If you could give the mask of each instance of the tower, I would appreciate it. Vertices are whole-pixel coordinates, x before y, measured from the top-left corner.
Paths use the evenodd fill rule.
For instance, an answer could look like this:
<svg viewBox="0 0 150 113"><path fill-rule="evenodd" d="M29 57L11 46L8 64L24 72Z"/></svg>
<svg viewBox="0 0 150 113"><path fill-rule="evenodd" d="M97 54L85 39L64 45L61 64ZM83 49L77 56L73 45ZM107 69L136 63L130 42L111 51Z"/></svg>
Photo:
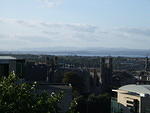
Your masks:
<svg viewBox="0 0 150 113"><path fill-rule="evenodd" d="M112 64L112 57L108 57L108 58L103 57L102 59L101 57L101 64L100 68L101 72L101 84L104 92L105 91L110 91L111 90L112 78L113 65Z"/></svg>
<svg viewBox="0 0 150 113"><path fill-rule="evenodd" d="M145 71L148 71L149 65L149 63L148 65L149 60L147 56L145 59Z"/></svg>
<svg viewBox="0 0 150 113"><path fill-rule="evenodd" d="M57 58L55 57L52 59L51 60L48 56L46 59L47 69L47 74L46 81L49 82L53 83L54 81L54 76L56 68L57 62Z"/></svg>

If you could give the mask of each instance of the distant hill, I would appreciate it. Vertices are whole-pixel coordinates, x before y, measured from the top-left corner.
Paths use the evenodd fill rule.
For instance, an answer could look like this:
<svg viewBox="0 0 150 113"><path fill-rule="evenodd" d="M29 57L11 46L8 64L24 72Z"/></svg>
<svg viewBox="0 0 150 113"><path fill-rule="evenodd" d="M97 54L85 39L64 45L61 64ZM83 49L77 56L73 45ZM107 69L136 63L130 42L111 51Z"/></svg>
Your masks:
<svg viewBox="0 0 150 113"><path fill-rule="evenodd" d="M34 54L38 55L38 54L55 55L69 55L86 56L120 56L137 57L142 57L149 56L150 54L150 50L138 49L134 49L118 48L86 48L82 49L78 48L68 48L62 47L59 47L55 48L42 48L28 49L12 51L0 51L0 54Z"/></svg>

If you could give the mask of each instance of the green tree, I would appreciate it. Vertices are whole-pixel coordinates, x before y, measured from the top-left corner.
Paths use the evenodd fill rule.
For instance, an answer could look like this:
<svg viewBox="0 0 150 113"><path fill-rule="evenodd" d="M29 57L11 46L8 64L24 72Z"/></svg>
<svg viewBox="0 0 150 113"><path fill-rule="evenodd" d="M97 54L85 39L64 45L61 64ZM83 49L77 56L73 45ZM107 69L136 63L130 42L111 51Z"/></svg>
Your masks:
<svg viewBox="0 0 150 113"><path fill-rule="evenodd" d="M96 94L93 94L85 96L80 96L74 99L76 101L73 101L73 107L70 108L73 108L69 111L73 111L68 113L76 113L78 111L80 113L110 113L110 95L106 94L94 95Z"/></svg>
<svg viewBox="0 0 150 113"><path fill-rule="evenodd" d="M84 86L84 81L83 77L82 77L78 74L75 72L66 72L64 75L63 82L66 83L71 84L73 89L73 92L74 96L79 94L83 92L84 90L85 84Z"/></svg>
<svg viewBox="0 0 150 113"><path fill-rule="evenodd" d="M92 112L97 113L110 113L110 102L111 104L110 99L110 95L109 94L105 94L95 95L93 94L89 96L87 101L88 109L88 113L94 113Z"/></svg>
<svg viewBox="0 0 150 113"><path fill-rule="evenodd" d="M67 113L79 113L77 110L78 103L77 102L77 98L74 98L71 103L69 109Z"/></svg>
<svg viewBox="0 0 150 113"><path fill-rule="evenodd" d="M55 93L50 94L46 92L41 93L37 93L37 92L36 88L37 84L35 81L32 85L25 83L19 82L19 79L14 75L16 74L11 74L7 77L9 78L4 77L0 77L0 113L58 113L59 111L58 104L62 97L62 93L55 94Z"/></svg>

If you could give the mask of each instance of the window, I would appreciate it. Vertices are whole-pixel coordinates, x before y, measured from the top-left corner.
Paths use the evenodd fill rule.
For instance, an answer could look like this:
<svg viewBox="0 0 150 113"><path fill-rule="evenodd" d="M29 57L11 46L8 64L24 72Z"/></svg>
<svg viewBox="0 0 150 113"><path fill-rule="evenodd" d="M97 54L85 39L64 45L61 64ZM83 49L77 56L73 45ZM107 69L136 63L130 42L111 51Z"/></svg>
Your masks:
<svg viewBox="0 0 150 113"><path fill-rule="evenodd" d="M132 104L135 102L128 100L127 99L127 103Z"/></svg>

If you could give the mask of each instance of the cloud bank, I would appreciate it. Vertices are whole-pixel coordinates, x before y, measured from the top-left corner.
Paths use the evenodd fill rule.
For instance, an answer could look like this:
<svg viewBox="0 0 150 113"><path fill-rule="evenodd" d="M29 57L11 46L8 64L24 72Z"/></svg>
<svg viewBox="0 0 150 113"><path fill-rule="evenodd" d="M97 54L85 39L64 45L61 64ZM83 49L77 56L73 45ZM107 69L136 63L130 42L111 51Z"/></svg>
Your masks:
<svg viewBox="0 0 150 113"><path fill-rule="evenodd" d="M150 40L150 28L125 28L127 27L121 28L109 28L105 29L100 27L100 26L85 24L75 23L53 23L41 21L18 20L17 19L5 18L4 18L0 18L0 48L9 50L12 49L30 48L51 47L74 47L78 48L95 47L117 48L128 48L135 49L133 48L140 49L150 49L150 44L149 46Z"/></svg>

